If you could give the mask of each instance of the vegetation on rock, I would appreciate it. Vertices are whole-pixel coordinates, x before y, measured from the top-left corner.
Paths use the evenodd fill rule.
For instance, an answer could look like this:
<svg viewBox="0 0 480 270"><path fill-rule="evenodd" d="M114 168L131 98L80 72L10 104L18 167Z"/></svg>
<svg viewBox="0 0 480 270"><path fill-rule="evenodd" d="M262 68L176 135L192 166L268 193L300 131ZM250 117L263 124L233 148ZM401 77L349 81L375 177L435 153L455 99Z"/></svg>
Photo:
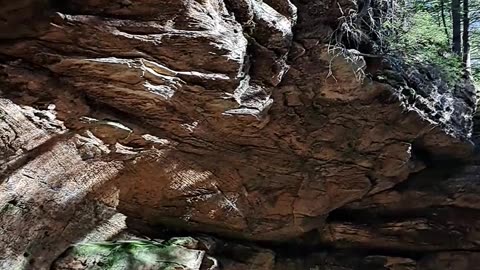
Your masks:
<svg viewBox="0 0 480 270"><path fill-rule="evenodd" d="M446 80L453 86L464 78L472 76L476 81L480 80L480 24L480 14L478 10L480 4L479 0L464 1L452 0L451 4L444 0L416 0L412 1L397 1L398 10L385 25L390 34L387 39L393 50L392 54L401 54L411 64L420 63L433 65L440 70Z"/></svg>
<svg viewBox="0 0 480 270"><path fill-rule="evenodd" d="M55 269L74 269L97 270L123 270L142 269L187 270L196 270L201 264L204 252L199 250L189 249L174 243L161 243L143 240L131 240L129 241L95 243L84 243L73 246L65 255L66 257L61 258L55 265ZM81 264L80 268L74 268Z"/></svg>

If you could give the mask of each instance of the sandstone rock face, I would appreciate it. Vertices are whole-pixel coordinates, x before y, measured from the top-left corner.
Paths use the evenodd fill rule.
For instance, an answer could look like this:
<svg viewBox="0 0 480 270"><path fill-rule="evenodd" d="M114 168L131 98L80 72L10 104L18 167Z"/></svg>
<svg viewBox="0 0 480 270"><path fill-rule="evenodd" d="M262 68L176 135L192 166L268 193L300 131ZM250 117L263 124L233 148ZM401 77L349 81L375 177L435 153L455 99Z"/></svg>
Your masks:
<svg viewBox="0 0 480 270"><path fill-rule="evenodd" d="M480 256L473 252L459 252L439 253L424 256L416 260L404 257L386 256L347 252L328 252L304 253L301 258L295 257L282 256L268 249L225 242L212 238L175 237L169 240L158 240L148 241L143 239L127 240L122 240L114 242L101 242L75 245L68 250L59 258L55 262L52 268L56 270L67 269L105 269L110 266L116 269L159 269L210 270L223 269L228 270L253 269L270 270L311 269L334 270L360 270L364 269L375 270L415 270L456 269L461 270L476 269Z"/></svg>
<svg viewBox="0 0 480 270"><path fill-rule="evenodd" d="M159 226L211 233L255 241L283 242L314 235L310 242L339 248L390 249L396 252L437 252L433 259L402 258L357 256L350 269L373 263L392 269L435 269L443 260L474 261L478 259L467 251L478 249L476 164L451 175L442 175L440 184L429 176L438 172L431 164L454 160L465 163L473 156L473 144L470 140L475 100L467 87L449 90L434 71L385 60L379 65L354 48L336 47L331 44L341 14L338 7L359 8L354 3L338 1L243 0L39 1L24 0L15 3L4 1L0 7L0 179L1 235L0 268L13 269L26 265L34 269L45 269L71 244L83 240L93 229L96 240L106 240L129 224L145 231ZM289 258L285 266L273 263L273 255L257 269L315 269L315 265ZM118 225L118 212L128 217L126 224ZM449 250L466 250L458 255L439 253ZM336 255L324 255L334 268ZM231 269L252 269L240 263Z"/></svg>

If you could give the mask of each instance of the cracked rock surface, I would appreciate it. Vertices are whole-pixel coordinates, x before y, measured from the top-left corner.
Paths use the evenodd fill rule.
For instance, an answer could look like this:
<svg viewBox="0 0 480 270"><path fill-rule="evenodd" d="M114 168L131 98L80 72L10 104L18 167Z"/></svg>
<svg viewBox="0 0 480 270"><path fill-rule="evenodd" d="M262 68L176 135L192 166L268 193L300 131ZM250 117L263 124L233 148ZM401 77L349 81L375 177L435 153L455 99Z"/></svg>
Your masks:
<svg viewBox="0 0 480 270"><path fill-rule="evenodd" d="M226 258L221 269L430 269L440 269L451 262L462 270L478 263L479 227L478 167L471 138L475 103L470 87L448 88L433 70L393 63L379 65L353 49L334 49L329 42L341 15L337 6L359 8L348 1L263 0L158 0L114 1L98 0L40 1L0 1L0 212L0 269L47 269L63 252L66 263L56 262L56 269L94 269L98 268L75 268L78 253L64 254L71 244L111 240L117 233L133 228L145 234L160 228L215 234L221 237L264 243L268 246L234 248L222 243L219 253L208 253L205 247L178 248L194 261L182 262L182 269L216 269L209 256ZM280 250L293 243L307 249L302 256L284 255ZM141 243L154 248L141 256L167 256L156 249L159 245ZM365 251L352 254L350 248Z"/></svg>

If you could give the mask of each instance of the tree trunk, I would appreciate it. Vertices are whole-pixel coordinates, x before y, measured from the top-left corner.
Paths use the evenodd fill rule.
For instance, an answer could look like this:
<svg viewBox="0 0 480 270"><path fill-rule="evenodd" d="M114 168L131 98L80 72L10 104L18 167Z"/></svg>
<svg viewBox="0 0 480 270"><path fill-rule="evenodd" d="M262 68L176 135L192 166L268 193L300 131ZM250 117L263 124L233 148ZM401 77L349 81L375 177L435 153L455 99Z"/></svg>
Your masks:
<svg viewBox="0 0 480 270"><path fill-rule="evenodd" d="M452 50L454 53L460 56L462 54L461 47L461 26L460 5L460 0L452 0L451 8L452 10L452 29L453 33L452 38L452 46L453 44Z"/></svg>
<svg viewBox="0 0 480 270"><path fill-rule="evenodd" d="M464 67L465 71L465 75L468 76L470 73L470 67L471 69L470 60L470 53L469 32L469 25L470 27L469 18L469 0L463 0L463 33L462 37L463 49L462 60Z"/></svg>
<svg viewBox="0 0 480 270"><path fill-rule="evenodd" d="M447 39L448 44L450 45L450 36L448 30L448 28L446 22L445 13L445 9L444 0L440 0L441 12L441 18L443 26Z"/></svg>

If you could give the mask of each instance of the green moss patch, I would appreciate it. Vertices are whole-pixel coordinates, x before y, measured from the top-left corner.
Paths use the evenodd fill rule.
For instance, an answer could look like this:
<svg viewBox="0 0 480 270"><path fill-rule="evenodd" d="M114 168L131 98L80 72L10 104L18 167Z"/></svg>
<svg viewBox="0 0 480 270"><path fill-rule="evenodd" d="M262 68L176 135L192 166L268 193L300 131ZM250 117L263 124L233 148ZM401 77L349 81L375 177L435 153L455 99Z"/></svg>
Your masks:
<svg viewBox="0 0 480 270"><path fill-rule="evenodd" d="M163 243L159 243L148 241L124 241L120 242L87 243L75 245L62 260L61 264L71 264L73 261L80 262L87 267L83 269L90 269L95 270L99 269L112 270L151 269L180 270L184 270L199 269L204 255L204 251L194 249L190 249L178 244L174 241Z"/></svg>

